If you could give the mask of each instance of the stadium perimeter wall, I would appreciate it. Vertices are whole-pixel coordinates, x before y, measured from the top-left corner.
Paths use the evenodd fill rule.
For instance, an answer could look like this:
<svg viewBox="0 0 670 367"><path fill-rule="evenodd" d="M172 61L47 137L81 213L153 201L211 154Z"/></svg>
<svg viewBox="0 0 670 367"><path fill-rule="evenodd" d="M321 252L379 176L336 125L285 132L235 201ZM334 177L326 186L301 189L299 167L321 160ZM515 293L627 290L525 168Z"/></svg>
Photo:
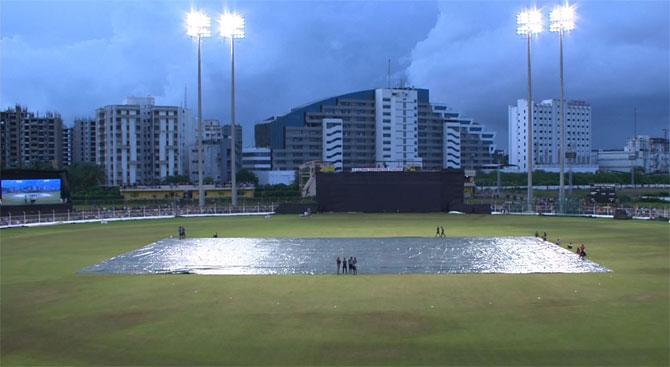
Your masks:
<svg viewBox="0 0 670 367"><path fill-rule="evenodd" d="M463 203L465 178L463 170L451 170L431 172L365 172L317 173L316 178L316 196L319 212L364 212L368 213L387 212L407 213L412 212L445 212L453 210L462 211L468 208Z"/></svg>

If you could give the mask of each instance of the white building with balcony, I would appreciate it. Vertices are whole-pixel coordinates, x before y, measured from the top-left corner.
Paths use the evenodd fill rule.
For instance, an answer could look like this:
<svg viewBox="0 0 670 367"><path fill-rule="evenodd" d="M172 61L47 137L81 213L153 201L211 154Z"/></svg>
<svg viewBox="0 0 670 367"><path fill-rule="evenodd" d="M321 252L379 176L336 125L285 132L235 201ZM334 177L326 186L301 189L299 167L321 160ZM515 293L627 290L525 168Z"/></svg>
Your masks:
<svg viewBox="0 0 670 367"><path fill-rule="evenodd" d="M343 151L344 153L343 144L344 141L343 136L343 124L342 119L327 118L323 119L322 138L323 155L322 160L329 163L334 168L336 172L342 172L343 168Z"/></svg>
<svg viewBox="0 0 670 367"><path fill-rule="evenodd" d="M107 178L107 185L155 184L168 177L182 174L180 126L183 113L178 106L156 106L153 97L128 97L124 104L107 106L97 109L95 127L96 163L104 167Z"/></svg>
<svg viewBox="0 0 670 367"><path fill-rule="evenodd" d="M532 118L533 152L533 169L554 172L558 172L560 168L559 156L560 152L560 100L552 99L533 104ZM591 131L591 106L586 102L568 100L565 106L565 172L571 169L577 172L595 172L598 168L591 155L592 136ZM517 104L508 108L508 136L509 164L515 166L518 171L527 171L527 139L528 107L527 100L519 99Z"/></svg>
<svg viewBox="0 0 670 367"><path fill-rule="evenodd" d="M376 162L378 166L394 168L422 167L422 160L418 152L418 94L416 89L391 89L381 88L375 90L375 114Z"/></svg>

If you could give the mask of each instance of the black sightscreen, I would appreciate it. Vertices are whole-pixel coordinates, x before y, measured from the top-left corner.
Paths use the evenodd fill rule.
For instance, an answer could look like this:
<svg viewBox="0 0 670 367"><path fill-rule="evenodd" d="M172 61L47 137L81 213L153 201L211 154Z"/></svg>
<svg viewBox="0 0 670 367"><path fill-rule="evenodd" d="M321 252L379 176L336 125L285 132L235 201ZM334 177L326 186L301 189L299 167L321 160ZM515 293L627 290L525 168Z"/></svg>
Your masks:
<svg viewBox="0 0 670 367"><path fill-rule="evenodd" d="M439 212L453 210L458 210L463 207L464 176L463 171L453 171L427 172L357 172L335 173L318 173L316 181L318 206L320 212Z"/></svg>

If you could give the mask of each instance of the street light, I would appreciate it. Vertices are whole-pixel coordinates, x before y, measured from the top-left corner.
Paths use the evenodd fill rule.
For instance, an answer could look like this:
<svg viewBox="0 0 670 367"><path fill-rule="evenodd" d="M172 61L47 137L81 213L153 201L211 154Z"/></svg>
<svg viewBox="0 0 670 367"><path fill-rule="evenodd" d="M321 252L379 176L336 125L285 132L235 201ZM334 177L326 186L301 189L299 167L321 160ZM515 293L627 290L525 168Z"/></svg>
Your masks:
<svg viewBox="0 0 670 367"><path fill-rule="evenodd" d="M202 39L211 36L210 25L210 18L202 12L192 11L186 14L187 35L197 40L198 56L197 68L198 90L198 183L199 205L201 209L205 207L205 195L203 185L203 156L202 101L201 74L201 43Z"/></svg>
<svg viewBox="0 0 670 367"><path fill-rule="evenodd" d="M237 205L236 168L236 140L235 117L235 66L234 49L235 39L244 38L245 34L244 32L245 24L244 18L240 14L226 12L220 15L218 20L219 26L219 33L221 37L230 39L231 61L231 141L231 199L233 208Z"/></svg>
<svg viewBox="0 0 670 367"><path fill-rule="evenodd" d="M533 154L532 113L532 98L531 75L531 39L533 35L541 33L543 29L543 19L542 14L537 8L531 8L523 11L517 14L517 34L527 38L528 79L528 83L527 138L527 179L528 183L527 194L527 210L532 213L533 207L532 203L533 197L532 171L533 167Z"/></svg>
<svg viewBox="0 0 670 367"><path fill-rule="evenodd" d="M564 33L575 29L575 20L576 16L574 7L566 3L565 5L555 7L550 13L550 31L559 33L560 53L560 143L559 152L560 172L559 195L559 212L564 213L565 196L564 183L565 149L565 109L564 88L563 65L563 37Z"/></svg>

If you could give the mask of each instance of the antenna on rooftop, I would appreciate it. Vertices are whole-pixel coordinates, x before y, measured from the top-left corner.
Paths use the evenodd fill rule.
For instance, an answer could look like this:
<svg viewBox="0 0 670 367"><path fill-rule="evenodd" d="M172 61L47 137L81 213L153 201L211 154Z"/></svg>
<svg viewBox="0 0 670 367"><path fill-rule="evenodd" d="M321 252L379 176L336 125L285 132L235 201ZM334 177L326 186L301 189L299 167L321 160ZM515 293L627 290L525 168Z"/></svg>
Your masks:
<svg viewBox="0 0 670 367"><path fill-rule="evenodd" d="M391 87L391 60L392 59L388 58L387 71L387 88L390 89Z"/></svg>
<svg viewBox="0 0 670 367"><path fill-rule="evenodd" d="M184 93L183 108L186 109L187 107L187 87L185 83L184 89Z"/></svg>
<svg viewBox="0 0 670 367"><path fill-rule="evenodd" d="M634 111L634 133L633 138L635 139L637 135L637 109L635 106Z"/></svg>

